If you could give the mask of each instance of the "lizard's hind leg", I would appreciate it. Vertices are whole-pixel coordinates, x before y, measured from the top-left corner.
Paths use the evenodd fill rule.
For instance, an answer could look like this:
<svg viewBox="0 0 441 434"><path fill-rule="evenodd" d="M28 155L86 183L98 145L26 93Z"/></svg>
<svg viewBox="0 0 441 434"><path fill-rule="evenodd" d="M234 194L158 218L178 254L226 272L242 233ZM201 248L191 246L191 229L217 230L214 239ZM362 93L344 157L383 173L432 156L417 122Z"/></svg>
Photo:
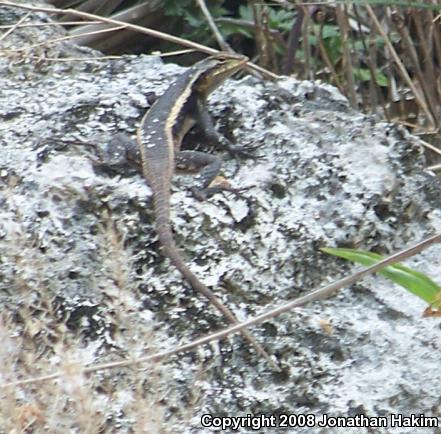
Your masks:
<svg viewBox="0 0 441 434"><path fill-rule="evenodd" d="M175 158L175 165L177 170L189 173L198 173L197 177L198 185L192 189L192 192L197 199L203 200L220 191L224 190L228 190L231 188L228 183L224 180L220 183L215 185L211 185L219 173L221 166L221 160L216 156L202 152L196 151L180 151Z"/></svg>

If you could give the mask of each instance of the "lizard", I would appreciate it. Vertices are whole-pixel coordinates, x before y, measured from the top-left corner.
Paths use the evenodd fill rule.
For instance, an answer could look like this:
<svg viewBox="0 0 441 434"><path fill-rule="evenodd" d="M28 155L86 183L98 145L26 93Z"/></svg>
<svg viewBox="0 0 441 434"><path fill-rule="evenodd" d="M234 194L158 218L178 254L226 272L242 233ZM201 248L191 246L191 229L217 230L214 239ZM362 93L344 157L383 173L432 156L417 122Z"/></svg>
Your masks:
<svg viewBox="0 0 441 434"><path fill-rule="evenodd" d="M220 159L215 156L196 151L180 151L183 136L198 122L205 137L212 142L233 152L238 152L240 148L236 147L224 137L226 145L214 128L213 122L205 106L208 95L229 77L244 67L248 61L248 57L227 53L220 53L198 62L181 74L152 105L143 117L137 130L137 150L133 151L135 144L132 139L130 145L132 156L136 152L136 160L140 157L143 174L152 191L155 220L155 227L163 252L194 290L206 297L231 323L238 324L237 318L191 270L185 262L174 240L170 215L170 203L172 176L175 168L198 171L202 187L193 189L193 194L199 199L203 199L226 187L211 187L210 185L220 169ZM243 329L242 334L258 353L266 359L275 370L280 371L279 367L247 329ZM130 143L126 143L127 149Z"/></svg>

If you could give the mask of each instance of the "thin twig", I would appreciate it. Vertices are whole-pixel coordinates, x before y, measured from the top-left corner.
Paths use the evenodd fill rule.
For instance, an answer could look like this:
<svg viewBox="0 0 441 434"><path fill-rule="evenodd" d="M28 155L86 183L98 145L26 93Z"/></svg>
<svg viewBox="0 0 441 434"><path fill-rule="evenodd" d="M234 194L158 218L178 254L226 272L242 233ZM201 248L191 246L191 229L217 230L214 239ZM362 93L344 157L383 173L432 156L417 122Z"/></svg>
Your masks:
<svg viewBox="0 0 441 434"><path fill-rule="evenodd" d="M426 148L439 155L441 155L441 150L435 146L419 138L419 143Z"/></svg>
<svg viewBox="0 0 441 434"><path fill-rule="evenodd" d="M366 3L366 8L374 23L378 31L381 35L384 41L398 68L398 70L407 84L411 89L415 97L418 104L424 112L428 120L432 125L433 128L435 126L435 122L429 109L425 101L421 96L419 91L414 84L406 69L404 65L400 59L389 38L383 29L375 13L370 5Z"/></svg>
<svg viewBox="0 0 441 434"><path fill-rule="evenodd" d="M434 39L438 37L437 32L437 27L432 21L433 11L422 11L413 16L413 22L415 23L416 33L419 41L418 46L422 48L423 56L422 62L428 87L430 88L429 92L431 96L435 100L434 105L435 109L431 108L436 118L437 107L441 101L441 95L439 92L437 84L437 74L435 70L436 61L435 60L435 54Z"/></svg>
<svg viewBox="0 0 441 434"><path fill-rule="evenodd" d="M155 54L162 58L177 56L181 55L195 52L197 50L191 49L180 49L182 50L178 50L167 52L162 52Z"/></svg>
<svg viewBox="0 0 441 434"><path fill-rule="evenodd" d="M403 17L399 15L398 11L393 10L391 14L391 20L395 25L400 35L404 45L408 52L409 58L412 63L412 67L418 80L427 105L436 124L437 124L435 116L436 110L434 110L435 104L431 97L433 94L429 88L428 80L423 71L420 65L421 63L417 51L406 27ZM424 42L420 41L419 47L425 46Z"/></svg>
<svg viewBox="0 0 441 434"><path fill-rule="evenodd" d="M439 164L438 164L431 166L429 166L425 169L435 172L441 171L441 163Z"/></svg>
<svg viewBox="0 0 441 434"><path fill-rule="evenodd" d="M86 366L82 369L82 373L86 374L101 370L133 366L142 363L155 363L176 354L193 350L197 347L212 341L222 339L231 334L236 333L250 326L261 323L265 321L295 308L303 306L311 302L321 300L327 298L342 288L349 286L366 277L377 272L387 266L404 260L418 253L436 243L441 243L441 234L437 234L395 254L391 255L375 264L359 271L299 298L284 303L280 306L260 315L254 317L244 322L172 349L147 356L126 360ZM53 374L21 380L14 382L0 384L1 389L57 379L64 374L60 371Z"/></svg>
<svg viewBox="0 0 441 434"><path fill-rule="evenodd" d="M23 16L22 18L0 37L0 41L4 40L4 39L14 31L29 17L30 13L29 11L28 13Z"/></svg>
<svg viewBox="0 0 441 434"><path fill-rule="evenodd" d="M375 42L376 34L374 29L370 29L369 36L369 41L367 42L361 25L362 19L358 11L358 7L354 4L353 8L357 22L358 30L365 54L364 59L371 75L369 82L369 86L370 108L371 112L376 113L377 109L378 101L380 102L384 115L389 123L390 121L389 113L386 107L384 97L381 91L378 91L378 84L376 68L377 50L376 44Z"/></svg>
<svg viewBox="0 0 441 434"><path fill-rule="evenodd" d="M329 57L324 43L323 36L323 30L324 26L323 22L320 22L320 28L318 31L313 25L312 28L314 33L318 41L318 45L320 53L322 56L324 62L328 68L332 77L333 83L339 90L344 96L345 91L339 80L338 75L334 67L333 63Z"/></svg>
<svg viewBox="0 0 441 434"><path fill-rule="evenodd" d="M267 46L268 58L269 61L268 68L270 68L274 71L279 72L280 69L278 63L275 49L276 45L275 37L274 39L270 27L270 17L269 12L270 14L269 8L264 4L261 10L261 16L260 20L266 43Z"/></svg>
<svg viewBox="0 0 441 434"><path fill-rule="evenodd" d="M13 27L24 28L33 27L31 28L38 27L47 27L60 26L60 23L56 22L50 22L48 23L32 23L22 24L18 26L16 25L19 23L12 25L0 25L0 29L8 29ZM63 22L62 25L64 26L71 25L75 26L76 25L83 25L86 23L83 21L71 21L67 22ZM87 24L98 24L101 22L99 21L89 21L91 22L87 22Z"/></svg>
<svg viewBox="0 0 441 434"><path fill-rule="evenodd" d="M98 21L119 26L124 26L128 29L162 39L174 43L196 49L211 55L218 53L218 51L209 47L181 38L165 33L151 29L117 20L73 9L63 9L44 7L40 7L15 3L7 1L0 1L0 5L14 7L34 11L44 12L50 14L64 14L69 15L69 14L85 18L89 20Z"/></svg>
<svg viewBox="0 0 441 434"><path fill-rule="evenodd" d="M311 41L309 29L311 25L311 12L312 8L308 8L304 5L300 6L303 10L304 16L304 24L302 27L302 44L304 55L304 72L306 80L314 80L315 74L315 66L316 62L312 62L311 59L312 55L311 50Z"/></svg>
<svg viewBox="0 0 441 434"><path fill-rule="evenodd" d="M19 4L7 1L0 1L0 5L19 8L27 10L43 12L50 14L70 14L91 20L98 21L118 26L122 26L127 30L138 32L184 46L197 50L210 55L219 53L219 51L209 47L184 39L165 33L137 25L84 12L73 9L62 9L43 7L39 7L28 5ZM249 62L246 66L255 70L272 79L277 79L279 76L257 65L255 65Z"/></svg>
<svg viewBox="0 0 441 434"><path fill-rule="evenodd" d="M300 41L306 8L302 6L296 6L297 16L293 20L291 28L288 37L286 52L282 64L282 70L283 74L288 75L293 72L293 68L295 57Z"/></svg>
<svg viewBox="0 0 441 434"><path fill-rule="evenodd" d="M340 29L341 36L341 41L343 52L343 59L342 66L344 70L346 77L346 87L348 98L353 108L357 108L357 99L354 78L354 74L350 50L348 42L350 29L347 19L348 14L347 11L346 6L338 5L337 3L335 10L338 24Z"/></svg>
<svg viewBox="0 0 441 434"><path fill-rule="evenodd" d="M199 6L206 19L208 24L214 35L220 48L227 52L233 52L233 51L229 44L225 40L215 23L205 3L205 0L196 0Z"/></svg>
<svg viewBox="0 0 441 434"><path fill-rule="evenodd" d="M273 79L277 79L281 77L281 76L270 71L256 64L249 62L248 61L247 66L251 69L259 72L268 78Z"/></svg>
<svg viewBox="0 0 441 434"><path fill-rule="evenodd" d="M110 55L109 56L93 57L80 57L62 58L44 57L45 62L46 61L59 62L75 62L92 61L113 60L118 59L122 59L123 57L124 56ZM28 54L27 53L26 58L32 59L41 60L41 56L36 56Z"/></svg>
<svg viewBox="0 0 441 434"><path fill-rule="evenodd" d="M37 47L70 40L77 38L84 35L89 35L110 32L123 29L126 26L124 25L120 26L106 29L103 29L87 33L84 33L80 35L71 35L47 40L43 42L24 47L18 48L14 50L7 50L14 52L22 51L26 51Z"/></svg>
<svg viewBox="0 0 441 434"><path fill-rule="evenodd" d="M262 16L261 12L264 5L256 0L250 0L251 7L253 15L254 27L255 33L256 47L259 54L260 62L262 64L266 67L268 66L270 57L268 50L268 42L263 28L262 21Z"/></svg>

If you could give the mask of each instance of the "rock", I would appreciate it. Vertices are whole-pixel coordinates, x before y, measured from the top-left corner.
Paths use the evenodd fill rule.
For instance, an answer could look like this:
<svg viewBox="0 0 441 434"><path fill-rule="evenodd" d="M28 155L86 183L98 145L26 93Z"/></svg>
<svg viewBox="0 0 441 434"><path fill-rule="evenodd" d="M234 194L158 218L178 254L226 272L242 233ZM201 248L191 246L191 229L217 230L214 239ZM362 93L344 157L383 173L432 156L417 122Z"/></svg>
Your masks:
<svg viewBox="0 0 441 434"><path fill-rule="evenodd" d="M8 381L65 370L62 384L44 383L36 390L24 385L16 402L44 399L56 386L62 389L59 408L40 409L44 420L56 421L57 410L69 426L82 413L74 405L66 411L61 405L68 397L75 402L86 400L86 420L128 433L147 413L148 423L168 426L174 432L201 432L201 415L232 416L284 414L314 414L316 424L326 412L329 416L439 414L439 320L421 318L425 303L380 277L370 278L330 299L281 316L252 329L258 339L277 358L284 372L274 374L239 335L148 367L148 371L102 370L76 390L77 377L66 370L65 360L92 363L125 359L172 348L228 325L206 301L194 293L161 254L154 231L149 189L139 172L105 167L98 160L109 141L119 132L134 134L137 122L148 107L148 93L160 94L183 69L153 56L123 56L119 59L105 59L97 52L66 42L0 58L1 111L0 116L0 301L5 337L14 366L6 363L2 377ZM329 85L284 78L271 82L248 76L229 81L212 95L209 106L220 131L238 144L257 146L260 159L237 162L225 153L224 175L236 188L247 188L239 197L228 193L218 194L206 202L197 202L190 194L191 179L177 176L173 187L172 214L177 241L190 267L242 320L346 275L354 267L319 252L323 246L348 246L387 254L410 245L440 229L441 182L424 168L424 158L418 141L403 129L351 110L345 98ZM60 28L18 29L2 42L9 50L61 35ZM440 247L436 245L407 263L441 282ZM16 22L23 12L2 6L0 11L8 22ZM290 433L312 432L292 416ZM48 22L44 14L31 14L32 21ZM428 432L403 426L400 432ZM391 432L389 428L371 428L374 433ZM194 144L198 138L196 133L187 140ZM38 418L33 429L44 425ZM281 427L270 432L288 432ZM39 369L30 369L29 360Z"/></svg>

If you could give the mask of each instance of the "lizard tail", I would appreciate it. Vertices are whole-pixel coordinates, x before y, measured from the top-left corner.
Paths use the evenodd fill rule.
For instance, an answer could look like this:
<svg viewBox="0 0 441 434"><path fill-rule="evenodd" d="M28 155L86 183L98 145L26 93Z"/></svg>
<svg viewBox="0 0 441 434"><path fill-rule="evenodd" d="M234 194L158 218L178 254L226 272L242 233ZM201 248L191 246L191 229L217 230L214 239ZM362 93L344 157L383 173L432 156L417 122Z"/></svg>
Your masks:
<svg viewBox="0 0 441 434"><path fill-rule="evenodd" d="M163 206L164 195L160 195L159 201L154 198L154 203L156 218L156 228L161 245L165 254L186 280L190 283L194 290L198 292L207 298L233 325L239 323L235 316L215 295L206 285L202 283L199 279L190 269L184 261L175 243L171 227L169 212L169 206ZM256 352L266 359L273 369L280 372L280 368L259 343L255 339L246 328L240 331L247 341L255 348Z"/></svg>

